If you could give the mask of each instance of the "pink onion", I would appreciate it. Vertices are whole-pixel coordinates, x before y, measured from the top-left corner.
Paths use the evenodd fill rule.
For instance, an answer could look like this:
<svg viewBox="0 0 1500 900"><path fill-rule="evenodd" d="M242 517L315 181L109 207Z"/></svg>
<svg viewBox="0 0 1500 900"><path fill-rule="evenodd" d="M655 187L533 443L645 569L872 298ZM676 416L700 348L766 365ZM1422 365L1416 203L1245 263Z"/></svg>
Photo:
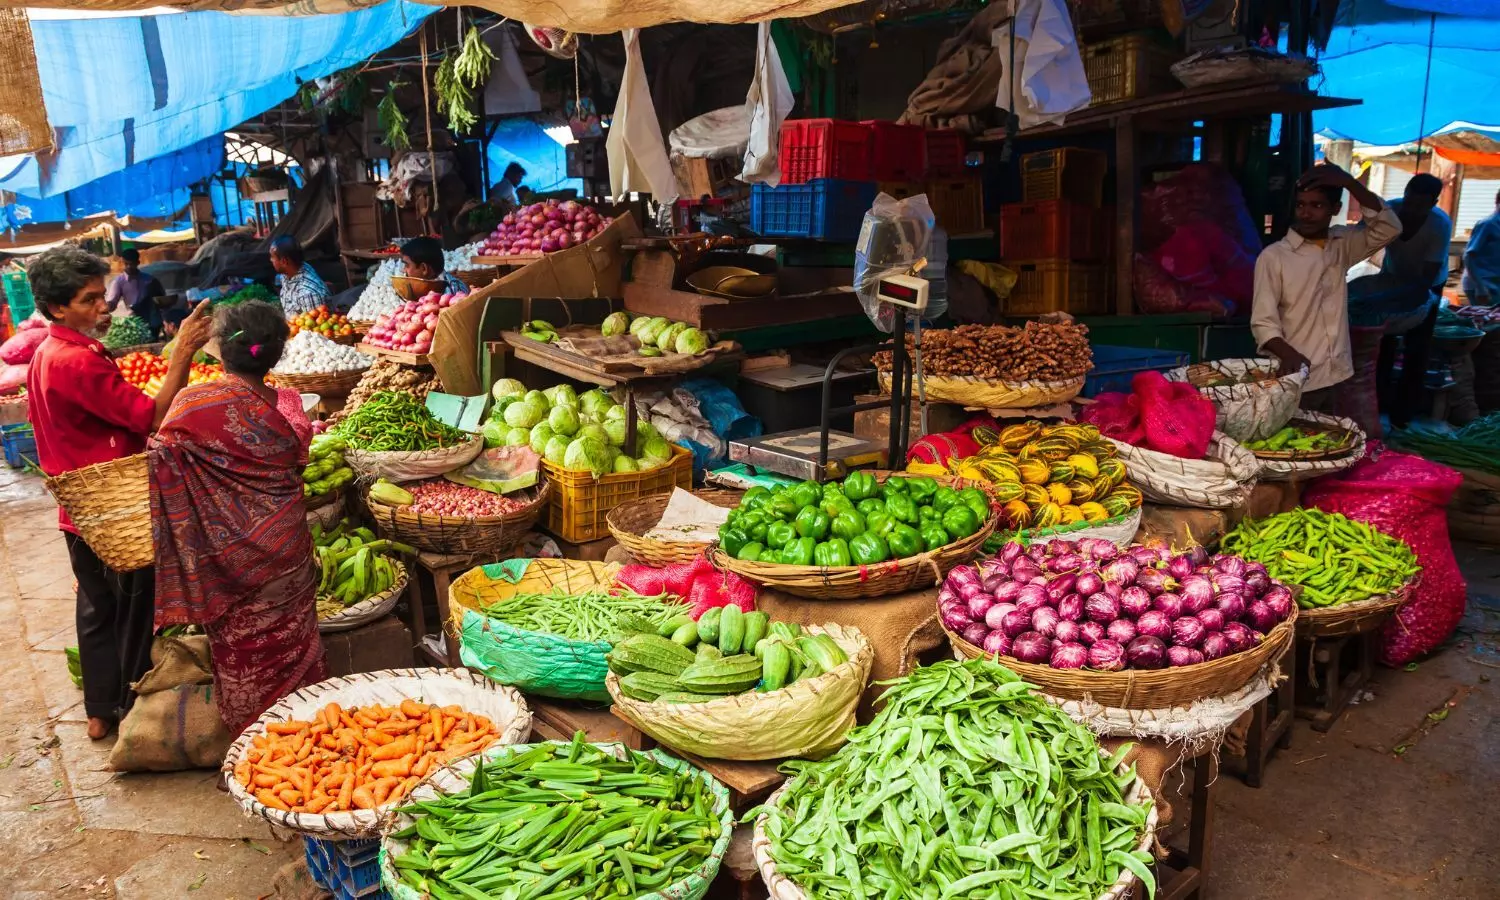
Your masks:
<svg viewBox="0 0 1500 900"><path fill-rule="evenodd" d="M969 616L966 608L960 605L955 605L943 609L941 613L944 626L951 630L961 632L971 625L975 624L973 619Z"/></svg>
<svg viewBox="0 0 1500 900"><path fill-rule="evenodd" d="M1126 661L1129 667L1139 669L1158 669L1164 667L1166 663L1166 645L1156 637L1142 635L1133 639L1125 648Z"/></svg>
<svg viewBox="0 0 1500 900"><path fill-rule="evenodd" d="M1114 640L1106 638L1094 642L1088 649L1088 667L1102 671L1119 671L1125 668L1125 650L1122 644Z"/></svg>
<svg viewBox="0 0 1500 900"><path fill-rule="evenodd" d="M1056 576L1046 587L1046 592L1049 600L1055 602L1073 591L1078 577L1070 573ZM1077 593L1085 593L1081 591Z"/></svg>
<svg viewBox="0 0 1500 900"><path fill-rule="evenodd" d="M1197 649L1174 645L1166 649L1167 664L1172 667L1188 666L1200 663L1205 660L1204 654Z"/></svg>
<svg viewBox="0 0 1500 900"><path fill-rule="evenodd" d="M1032 629L1032 612L1019 607L1003 615L1000 629L1008 636L1014 638Z"/></svg>
<svg viewBox="0 0 1500 900"><path fill-rule="evenodd" d="M1077 554L1069 552L1049 559L1046 566L1050 572L1059 574L1067 572L1077 572L1082 566L1082 560Z"/></svg>
<svg viewBox="0 0 1500 900"><path fill-rule="evenodd" d="M1117 642L1122 645L1127 644L1138 635L1136 624L1127 619L1122 618L1109 623L1105 630L1105 636L1109 639Z"/></svg>
<svg viewBox="0 0 1500 900"><path fill-rule="evenodd" d="M1221 555L1214 558L1213 567L1217 572L1238 577L1243 575L1247 568L1246 561L1239 557L1230 555Z"/></svg>
<svg viewBox="0 0 1500 900"><path fill-rule="evenodd" d="M1175 619L1183 614L1183 600L1177 593L1166 592L1156 596L1153 600L1153 608L1163 613L1170 619Z"/></svg>
<svg viewBox="0 0 1500 900"><path fill-rule="evenodd" d="M1083 616L1084 600L1076 594L1071 594L1059 600L1056 610L1060 618L1067 621L1078 622Z"/></svg>
<svg viewBox="0 0 1500 900"><path fill-rule="evenodd" d="M1264 566L1256 561L1247 565L1244 575L1245 582L1250 591L1257 594L1265 591L1270 585L1269 576Z"/></svg>
<svg viewBox="0 0 1500 900"><path fill-rule="evenodd" d="M1059 669L1082 669L1087 663L1089 658L1087 648L1077 643L1067 643L1065 644L1058 644L1052 652L1049 660L1051 667Z"/></svg>
<svg viewBox="0 0 1500 900"><path fill-rule="evenodd" d="M1096 641L1104 638L1106 633L1106 627L1097 622L1089 621L1085 621L1079 624L1079 641L1086 645L1090 645Z"/></svg>
<svg viewBox="0 0 1500 900"><path fill-rule="evenodd" d="M1151 595L1142 587L1132 585L1123 589L1119 602L1123 614L1133 617L1137 617L1152 608L1152 602Z"/></svg>
<svg viewBox="0 0 1500 900"><path fill-rule="evenodd" d="M1015 585L1015 590L1019 591L1019 586L1005 573L995 572L990 574L984 575L982 582L982 589L986 592L993 594L1009 585Z"/></svg>
<svg viewBox="0 0 1500 900"><path fill-rule="evenodd" d="M1279 584L1275 584L1267 590L1260 600L1268 606L1276 616L1278 621L1286 619L1292 613L1293 599L1290 590Z"/></svg>
<svg viewBox="0 0 1500 900"><path fill-rule="evenodd" d="M1084 614L1089 619L1102 624L1106 624L1119 618L1120 610L1118 602L1104 594L1100 593L1091 596L1084 601Z"/></svg>
<svg viewBox="0 0 1500 900"><path fill-rule="evenodd" d="M1172 622L1172 641L1175 646L1194 647L1200 645L1208 630L1204 626L1195 616L1185 615Z"/></svg>
<svg viewBox="0 0 1500 900"><path fill-rule="evenodd" d="M1033 631L1028 631L1018 635L1013 639L1010 650L1010 655L1023 662L1040 664L1048 661L1051 651L1051 641L1045 636Z"/></svg>
<svg viewBox="0 0 1500 900"><path fill-rule="evenodd" d="M1050 638L1054 636L1059 618L1057 611L1050 607L1043 607L1034 611L1031 618L1031 625L1034 630Z"/></svg>
<svg viewBox="0 0 1500 900"><path fill-rule="evenodd" d="M1042 574L1042 569L1033 561L1022 557L1011 564L1010 574L1013 579L1024 584L1028 584Z"/></svg>
<svg viewBox="0 0 1500 900"><path fill-rule="evenodd" d="M1095 559L1107 562L1116 558L1119 554L1119 547L1110 540L1099 538L1086 538L1079 541L1079 551Z"/></svg>
<svg viewBox="0 0 1500 900"><path fill-rule="evenodd" d="M1170 638L1172 631L1171 620L1165 613L1155 610L1144 613L1138 617L1135 624L1139 634L1163 640Z"/></svg>
<svg viewBox="0 0 1500 900"><path fill-rule="evenodd" d="M960 565L949 571L944 583L960 590L966 585L978 588L981 582L981 577L979 572L975 567L967 565Z"/></svg>
<svg viewBox="0 0 1500 900"><path fill-rule="evenodd" d="M1011 639L1001 632L992 630L983 640L981 647L987 653L999 656L1008 654L1011 648Z"/></svg>
<svg viewBox="0 0 1500 900"><path fill-rule="evenodd" d="M1205 638L1200 648L1205 660L1213 660L1221 658L1234 652L1234 647L1231 641L1221 633L1214 633L1210 632Z"/></svg>
<svg viewBox="0 0 1500 900"><path fill-rule="evenodd" d="M964 601L973 619L978 620L983 619L991 607L995 604L992 596L981 592L973 595Z"/></svg>
<svg viewBox="0 0 1500 900"><path fill-rule="evenodd" d="M1125 590L1125 586L1118 582L1105 581L1102 592L1115 599L1119 600Z"/></svg>
<svg viewBox="0 0 1500 900"><path fill-rule="evenodd" d="M1073 586L1077 593L1085 596L1093 594L1103 590L1104 580L1098 575L1094 573L1087 573L1077 577Z"/></svg>

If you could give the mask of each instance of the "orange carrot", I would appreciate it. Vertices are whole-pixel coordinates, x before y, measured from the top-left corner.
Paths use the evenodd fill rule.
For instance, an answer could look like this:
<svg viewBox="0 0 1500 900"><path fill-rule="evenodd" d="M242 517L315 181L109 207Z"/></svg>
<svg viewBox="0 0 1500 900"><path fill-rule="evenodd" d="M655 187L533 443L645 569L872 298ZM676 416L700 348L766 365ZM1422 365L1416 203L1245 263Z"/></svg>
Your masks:
<svg viewBox="0 0 1500 900"><path fill-rule="evenodd" d="M354 808L361 809L371 809L378 805L370 789L366 786L362 786L354 789L352 796Z"/></svg>
<svg viewBox="0 0 1500 900"><path fill-rule="evenodd" d="M371 770L371 775L377 778L392 777L405 777L411 775L414 756L408 755L399 759L389 760L383 760L374 764Z"/></svg>
<svg viewBox="0 0 1500 900"><path fill-rule="evenodd" d="M414 736L406 735L388 744L377 747L370 752L369 758L376 761L383 760L396 759L414 751L416 743Z"/></svg>
<svg viewBox="0 0 1500 900"><path fill-rule="evenodd" d="M310 723L301 721L292 720L285 722L277 722L269 723L266 728L268 734L275 735L294 735L301 731L310 727Z"/></svg>
<svg viewBox="0 0 1500 900"><path fill-rule="evenodd" d="M419 719L424 717L427 713L428 707L410 699L406 699L401 702L399 708L402 713L409 718L414 719Z"/></svg>

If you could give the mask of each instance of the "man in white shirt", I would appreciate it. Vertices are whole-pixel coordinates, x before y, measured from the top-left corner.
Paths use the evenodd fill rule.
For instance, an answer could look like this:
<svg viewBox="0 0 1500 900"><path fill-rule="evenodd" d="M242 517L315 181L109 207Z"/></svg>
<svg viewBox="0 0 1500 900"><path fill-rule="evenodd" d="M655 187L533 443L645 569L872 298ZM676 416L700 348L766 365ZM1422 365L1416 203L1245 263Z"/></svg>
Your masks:
<svg viewBox="0 0 1500 900"><path fill-rule="evenodd" d="M1284 238L1266 248L1256 261L1251 326L1259 350L1277 359L1283 374L1307 366L1310 376L1304 388L1302 408L1327 411L1332 405L1333 387L1353 376L1345 274L1350 267L1373 254L1400 234L1400 221L1379 198L1342 169L1333 165L1317 165L1302 175L1297 184L1292 227ZM1341 206L1341 192L1347 189L1360 207L1362 220L1359 225L1330 227L1331 219Z"/></svg>
<svg viewBox="0 0 1500 900"><path fill-rule="evenodd" d="M508 212L516 208L521 204L517 189L521 187L527 171L518 163L511 162L505 169L501 180L491 188L489 202L504 212Z"/></svg>

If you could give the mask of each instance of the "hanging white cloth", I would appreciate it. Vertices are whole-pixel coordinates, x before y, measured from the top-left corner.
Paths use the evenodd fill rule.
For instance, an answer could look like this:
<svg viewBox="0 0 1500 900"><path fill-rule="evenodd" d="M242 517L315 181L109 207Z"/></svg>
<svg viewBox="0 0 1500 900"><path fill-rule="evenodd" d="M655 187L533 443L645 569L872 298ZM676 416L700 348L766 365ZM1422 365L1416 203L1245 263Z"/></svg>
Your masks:
<svg viewBox="0 0 1500 900"><path fill-rule="evenodd" d="M622 34L625 43L626 59L621 86L606 144L612 195L618 199L632 192L650 192L659 203L670 204L681 193L671 168L650 91L640 51L638 29L627 29Z"/></svg>
<svg viewBox="0 0 1500 900"><path fill-rule="evenodd" d="M779 184L780 174L778 157L780 128L793 107L795 100L771 33L771 22L763 21L758 24L757 52L754 75L747 95L746 105L750 112L750 133L739 180L749 183L764 183L774 187Z"/></svg>
<svg viewBox="0 0 1500 900"><path fill-rule="evenodd" d="M996 103L997 107L1016 112L1021 128L1064 121L1067 113L1087 107L1091 98L1073 27L1063 0L1015 0L1014 18L993 31L992 41L1003 67Z"/></svg>
<svg viewBox="0 0 1500 900"><path fill-rule="evenodd" d="M486 115L508 115L537 112L541 110L541 99L539 94L530 84L518 54L513 30L509 27L496 29L485 35L485 41L496 57L489 79L484 88L482 97Z"/></svg>

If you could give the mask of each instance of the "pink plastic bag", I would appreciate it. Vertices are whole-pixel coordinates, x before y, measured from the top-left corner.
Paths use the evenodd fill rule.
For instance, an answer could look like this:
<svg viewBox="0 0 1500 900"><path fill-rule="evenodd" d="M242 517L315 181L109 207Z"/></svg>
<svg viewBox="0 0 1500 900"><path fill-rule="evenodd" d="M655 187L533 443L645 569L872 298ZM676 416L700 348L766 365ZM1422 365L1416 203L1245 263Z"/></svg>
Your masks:
<svg viewBox="0 0 1500 900"><path fill-rule="evenodd" d="M26 329L19 331L12 337L0 345L0 360L12 365L23 365L29 362L38 346L48 337L49 333L46 329Z"/></svg>
<svg viewBox="0 0 1500 900"><path fill-rule="evenodd" d="M1340 476L1317 479L1304 493L1304 505L1345 515L1404 541L1413 548L1423 569L1408 601L1382 631L1380 661L1389 666L1401 666L1436 649L1451 635L1465 612L1467 588L1454 556L1447 529L1446 506L1463 480L1461 473L1414 455L1378 450Z"/></svg>

